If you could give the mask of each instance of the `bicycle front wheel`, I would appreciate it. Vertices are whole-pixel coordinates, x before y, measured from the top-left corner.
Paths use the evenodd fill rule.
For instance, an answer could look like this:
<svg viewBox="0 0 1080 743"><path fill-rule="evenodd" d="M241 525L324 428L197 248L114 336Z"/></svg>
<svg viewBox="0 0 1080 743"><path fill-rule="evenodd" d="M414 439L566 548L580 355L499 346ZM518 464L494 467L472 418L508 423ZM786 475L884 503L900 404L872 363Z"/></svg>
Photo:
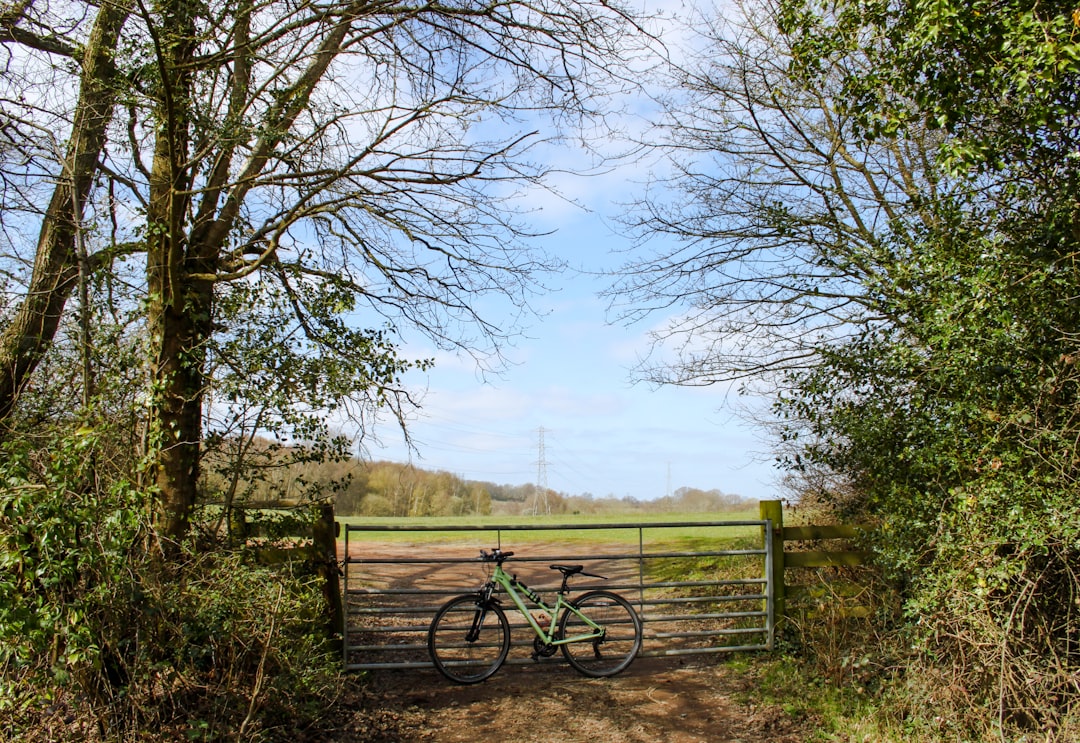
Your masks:
<svg viewBox="0 0 1080 743"><path fill-rule="evenodd" d="M643 631L639 616L629 603L619 595L606 591L600 590L586 593L576 599L562 615L559 622L560 637L569 641L575 636L592 634L595 630L578 615L585 616L604 630L604 636L599 638L562 644L561 649L568 662L579 672L589 677L605 677L617 674L629 666L641 648Z"/></svg>
<svg viewBox="0 0 1080 743"><path fill-rule="evenodd" d="M506 659L510 646L510 626L504 611L492 602L485 608L480 603L477 596L472 594L455 597L442 606L435 615L428 632L428 646L430 657L441 674L455 683L470 684L481 682L495 673Z"/></svg>

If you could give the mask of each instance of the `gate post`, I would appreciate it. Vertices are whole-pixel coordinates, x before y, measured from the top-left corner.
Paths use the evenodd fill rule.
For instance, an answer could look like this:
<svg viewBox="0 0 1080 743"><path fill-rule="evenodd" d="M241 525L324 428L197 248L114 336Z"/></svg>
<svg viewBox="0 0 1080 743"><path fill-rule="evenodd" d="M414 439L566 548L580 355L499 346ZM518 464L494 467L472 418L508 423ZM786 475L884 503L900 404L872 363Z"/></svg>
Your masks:
<svg viewBox="0 0 1080 743"><path fill-rule="evenodd" d="M345 618L339 576L337 557L337 539L340 527L335 520L333 505L326 503L319 505L318 517L312 528L313 545L316 556L316 571L321 579L322 589L326 610L329 616L328 633L331 638L341 634L344 646Z"/></svg>
<svg viewBox="0 0 1080 743"><path fill-rule="evenodd" d="M783 622L786 610L784 574L785 569L783 529L783 514L782 501L778 500L759 501L760 519L770 521L773 529L772 539L768 539L766 534L762 534L763 548L772 550L771 570L770 581L773 587L775 621L778 626Z"/></svg>

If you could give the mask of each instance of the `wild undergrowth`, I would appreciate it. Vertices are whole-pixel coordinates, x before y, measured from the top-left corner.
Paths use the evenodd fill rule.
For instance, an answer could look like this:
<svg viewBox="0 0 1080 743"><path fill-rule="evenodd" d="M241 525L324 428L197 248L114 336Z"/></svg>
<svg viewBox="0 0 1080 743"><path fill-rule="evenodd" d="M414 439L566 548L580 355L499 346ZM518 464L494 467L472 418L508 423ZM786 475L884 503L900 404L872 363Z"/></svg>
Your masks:
<svg viewBox="0 0 1080 743"><path fill-rule="evenodd" d="M760 693L818 719L816 739L832 741L999 743L1009 742L1072 743L1080 739L1076 551L1046 532L1004 536L1009 519L987 513L962 520L946 512L935 556L922 571L900 580L880 568L854 576L862 587L857 593L821 591L802 605L791 606L779 636L778 654L762 662ZM887 566L888 550L874 543L881 535L868 536Z"/></svg>
<svg viewBox="0 0 1080 743"><path fill-rule="evenodd" d="M287 740L314 724L335 694L338 660L325 635L319 586L302 566L260 567L248 552L209 542L185 544L164 559L149 522L148 493L126 478L108 474L106 441L89 429L73 436L58 436L46 446L8 441L0 462L0 739L27 741Z"/></svg>

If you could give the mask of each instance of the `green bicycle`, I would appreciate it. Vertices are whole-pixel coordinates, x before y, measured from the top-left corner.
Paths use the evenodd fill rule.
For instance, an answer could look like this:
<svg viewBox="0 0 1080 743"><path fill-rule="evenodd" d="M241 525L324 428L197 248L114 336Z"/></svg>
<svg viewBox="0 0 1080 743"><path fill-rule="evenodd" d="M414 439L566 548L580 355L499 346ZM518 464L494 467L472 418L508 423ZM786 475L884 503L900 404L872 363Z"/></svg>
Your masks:
<svg viewBox="0 0 1080 743"><path fill-rule="evenodd" d="M640 650L643 632L640 618L629 602L617 594L604 590L589 591L572 600L566 600L569 579L576 575L606 579L602 576L585 572L582 565L550 565L551 569L562 572L562 583L553 607L544 603L537 593L513 576L506 573L501 565L515 553L494 549L490 552L481 551L480 561L494 564L493 573L478 591L452 598L437 611L428 631L428 649L435 666L449 680L464 684L479 683L494 674L507 658L511 643L510 624L495 592L501 586L535 632L533 660L554 655L558 649L576 670L589 677L612 676L626 669ZM538 619L526 605L523 596L542 612Z"/></svg>

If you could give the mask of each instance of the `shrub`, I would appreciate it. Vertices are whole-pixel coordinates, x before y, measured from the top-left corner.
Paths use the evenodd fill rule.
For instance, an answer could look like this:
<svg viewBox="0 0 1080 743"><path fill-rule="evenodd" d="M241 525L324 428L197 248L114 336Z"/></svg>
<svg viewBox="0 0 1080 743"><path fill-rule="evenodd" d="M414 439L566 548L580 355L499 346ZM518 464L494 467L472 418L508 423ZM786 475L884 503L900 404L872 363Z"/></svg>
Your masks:
<svg viewBox="0 0 1080 743"><path fill-rule="evenodd" d="M103 480L95 464L106 442L100 434L85 430L70 436L57 436L45 448L7 441L0 467L0 713L0 735L29 740L216 740L225 738L270 739L313 722L336 686L336 659L322 630L321 595L315 577L283 565L272 569L255 564L249 553L212 544L187 545L180 559L166 563L155 545L148 519L152 496L125 479Z"/></svg>

